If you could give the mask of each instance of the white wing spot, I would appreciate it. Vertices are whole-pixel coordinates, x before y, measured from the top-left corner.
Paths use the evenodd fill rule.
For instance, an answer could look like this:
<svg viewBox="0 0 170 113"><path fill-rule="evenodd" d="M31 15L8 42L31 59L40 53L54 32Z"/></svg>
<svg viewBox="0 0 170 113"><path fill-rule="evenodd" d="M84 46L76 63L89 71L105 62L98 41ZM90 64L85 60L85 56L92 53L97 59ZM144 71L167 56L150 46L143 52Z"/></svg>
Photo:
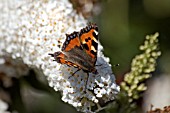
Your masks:
<svg viewBox="0 0 170 113"><path fill-rule="evenodd" d="M98 34L98 33L95 29L94 31L97 36Z"/></svg>
<svg viewBox="0 0 170 113"><path fill-rule="evenodd" d="M84 41L82 41L83 44L87 44L86 43L85 39Z"/></svg>
<svg viewBox="0 0 170 113"><path fill-rule="evenodd" d="M96 48L95 50L94 46L91 46L91 51L92 49L95 53L96 52Z"/></svg>

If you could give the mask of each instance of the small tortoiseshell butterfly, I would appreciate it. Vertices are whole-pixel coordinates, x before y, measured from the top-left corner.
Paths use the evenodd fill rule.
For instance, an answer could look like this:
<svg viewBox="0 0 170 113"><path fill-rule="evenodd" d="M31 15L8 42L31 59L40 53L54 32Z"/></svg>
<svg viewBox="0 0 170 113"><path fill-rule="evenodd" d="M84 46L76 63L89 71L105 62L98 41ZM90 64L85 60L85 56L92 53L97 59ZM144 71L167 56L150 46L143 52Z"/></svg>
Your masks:
<svg viewBox="0 0 170 113"><path fill-rule="evenodd" d="M72 74L73 75L78 71L82 69L82 70L88 74L90 72L96 74L97 74L97 69L96 71L95 65L97 58L98 40L98 28L96 24L94 24L90 23L89 25L84 28L79 31L81 32L74 32L70 34L66 34L66 39L64 43L63 44L61 51L56 52L53 54L48 54L55 58L54 62L55 61L59 62L57 63L65 64L69 66L72 66L77 68L79 69Z"/></svg>

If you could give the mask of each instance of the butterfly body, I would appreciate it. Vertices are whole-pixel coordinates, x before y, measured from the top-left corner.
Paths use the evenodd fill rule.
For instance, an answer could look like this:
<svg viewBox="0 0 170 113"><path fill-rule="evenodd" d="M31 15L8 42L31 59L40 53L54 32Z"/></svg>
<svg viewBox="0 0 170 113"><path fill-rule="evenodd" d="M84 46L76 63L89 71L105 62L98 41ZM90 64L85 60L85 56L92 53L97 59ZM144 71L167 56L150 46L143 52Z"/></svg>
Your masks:
<svg viewBox="0 0 170 113"><path fill-rule="evenodd" d="M79 31L81 32L74 32L70 34L66 34L66 39L64 43L63 44L61 51L55 52L54 54L50 54L55 60L56 61L61 64L65 64L69 66L72 66L78 68L78 70L82 70L81 69L85 72L89 73L90 72L96 74L97 72L96 67L95 69L95 64L97 59L97 55L98 39L98 27L94 24L90 24L84 28Z"/></svg>

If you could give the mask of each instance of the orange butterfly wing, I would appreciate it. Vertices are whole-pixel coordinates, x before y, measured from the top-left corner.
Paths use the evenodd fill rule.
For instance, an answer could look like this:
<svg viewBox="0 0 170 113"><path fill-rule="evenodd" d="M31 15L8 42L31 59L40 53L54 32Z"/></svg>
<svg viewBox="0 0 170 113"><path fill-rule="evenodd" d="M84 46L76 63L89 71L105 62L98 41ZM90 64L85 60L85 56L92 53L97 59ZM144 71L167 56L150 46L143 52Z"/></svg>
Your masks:
<svg viewBox="0 0 170 113"><path fill-rule="evenodd" d="M88 55L92 58L95 59L97 58L98 42L98 27L94 24L89 24L88 26L82 29L81 30L79 36L81 43L83 46L83 47Z"/></svg>
<svg viewBox="0 0 170 113"><path fill-rule="evenodd" d="M51 55L53 58L54 56L55 61L56 61L61 64L65 64L69 66L73 66L77 68L79 67L75 64L65 59L66 56L61 52L56 52L53 54L48 54Z"/></svg>
<svg viewBox="0 0 170 113"><path fill-rule="evenodd" d="M66 34L66 38L65 42L64 42L61 50L63 51L61 52L55 52L54 54L50 54L58 63L65 64L69 66L73 66L77 68L81 69L87 72L91 72L95 73L96 72L95 65L97 59L98 41L98 28L96 24L89 24L89 25L82 29L81 30L80 32L74 32L68 35L69 34Z"/></svg>
<svg viewBox="0 0 170 113"><path fill-rule="evenodd" d="M70 35L66 34L66 38L65 42L64 42L62 47L62 51L65 52L69 51L77 46L78 47L82 46L81 45L80 41L78 37L78 32L74 32L70 34L68 34Z"/></svg>

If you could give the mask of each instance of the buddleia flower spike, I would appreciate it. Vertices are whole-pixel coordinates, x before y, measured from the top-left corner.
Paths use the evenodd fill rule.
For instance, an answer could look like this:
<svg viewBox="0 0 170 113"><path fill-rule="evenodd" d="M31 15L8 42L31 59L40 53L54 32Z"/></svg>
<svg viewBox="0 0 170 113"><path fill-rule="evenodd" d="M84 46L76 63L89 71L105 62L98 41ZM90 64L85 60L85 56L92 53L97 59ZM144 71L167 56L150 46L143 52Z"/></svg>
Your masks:
<svg viewBox="0 0 170 113"><path fill-rule="evenodd" d="M57 91L61 92L63 101L70 104L80 111L85 112L92 112L99 111L105 107L109 101L114 101L114 97L119 91L119 86L116 85L114 76L112 73L111 66L109 63L109 59L104 56L102 52L103 48L98 40L98 29L97 25L93 24L87 25L87 21L80 15L77 14L69 0L52 0L30 1L32 2L26 0L22 1L15 0L15 5L9 0L0 3L0 7L4 6L0 11L1 17L0 26L0 55L3 56L10 54L13 59L21 58L25 64L34 69L35 68L44 73L48 80L49 85ZM75 73L73 77L69 77L78 69L81 69ZM103 64L100 66L95 66L95 65ZM49 53L52 53L50 56ZM50 57L53 56L54 58Z"/></svg>

